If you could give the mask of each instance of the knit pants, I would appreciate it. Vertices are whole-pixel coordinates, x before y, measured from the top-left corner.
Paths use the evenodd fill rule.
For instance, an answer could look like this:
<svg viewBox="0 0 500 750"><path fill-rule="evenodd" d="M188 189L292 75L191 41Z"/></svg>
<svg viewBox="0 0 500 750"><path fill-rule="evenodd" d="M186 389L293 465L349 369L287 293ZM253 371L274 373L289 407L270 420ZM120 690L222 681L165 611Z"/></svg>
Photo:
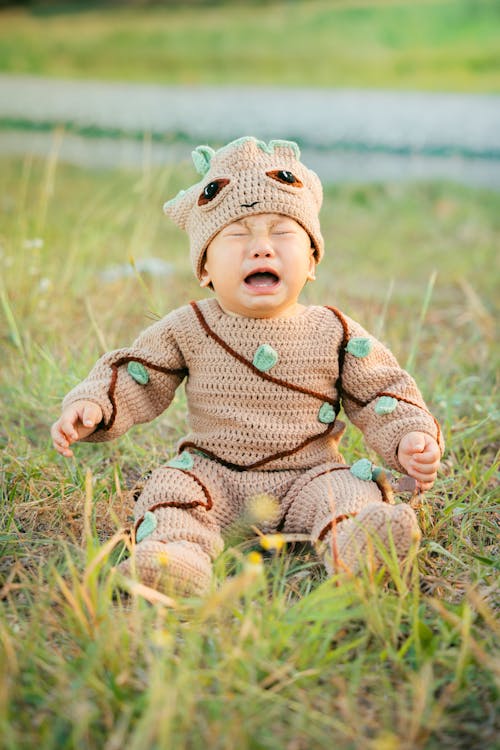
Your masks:
<svg viewBox="0 0 500 750"><path fill-rule="evenodd" d="M366 550L367 538L364 527L387 541L389 520L398 555L406 555L412 542L419 534L415 515L409 506L386 504L377 483L356 478L345 464L337 463L323 464L308 470L239 471L228 468L199 454L189 456L189 469L166 465L154 471L144 487L135 507L135 555L120 566L124 574L136 573L145 584L173 593L188 594L203 594L210 586L212 561L220 554L224 545L223 536L246 521L258 527L264 532L304 533L309 535L313 544L330 537L329 531L335 523L338 550L344 566L355 569ZM324 544L324 562L330 573L334 570L334 563L329 553L331 545ZM262 495L271 498L262 517Z"/></svg>

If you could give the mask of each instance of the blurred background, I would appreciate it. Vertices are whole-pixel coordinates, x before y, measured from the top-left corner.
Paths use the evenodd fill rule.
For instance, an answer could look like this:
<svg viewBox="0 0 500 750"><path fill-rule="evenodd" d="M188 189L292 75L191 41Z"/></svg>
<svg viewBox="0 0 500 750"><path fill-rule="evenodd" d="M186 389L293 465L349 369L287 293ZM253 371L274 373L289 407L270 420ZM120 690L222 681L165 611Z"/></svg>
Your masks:
<svg viewBox="0 0 500 750"><path fill-rule="evenodd" d="M145 0L93 3L38 0L13 3L0 1L0 153L49 153L55 126L65 129L58 147L61 159L88 166L133 166L143 162L145 137L153 164L177 163L190 146L206 141L213 146L248 133L264 139L278 137L298 140L306 161L328 182L445 178L471 185L500 186L500 0L351 0L219 1L197 0L150 2Z"/></svg>
<svg viewBox="0 0 500 750"><path fill-rule="evenodd" d="M500 194L500 0L284 0L273 2L7 2L0 0L0 641L1 648L0 734L6 748L286 748L290 750L330 747L382 750L465 750L498 746L498 633L493 609L498 601L498 350L495 337L499 298ZM304 289L303 302L338 306L388 344L405 367L415 374L425 399L443 427L447 450L436 487L418 502L423 538L416 578L355 581L346 599L343 587L316 586L314 560L278 556L269 574L269 593L209 606L192 623L184 610L145 609L136 598L121 610L107 572L120 554L107 541L130 523L136 481L165 462L186 430L186 399L181 388L163 416L106 445L79 445L71 462L56 455L48 433L64 394L86 374L101 352L128 345L152 321L202 294L190 267L186 236L163 215L162 203L198 180L189 152L201 142L215 147L243 135L295 139L325 184L321 222L327 248L315 281ZM370 455L359 432L350 425L342 445L347 462ZM229 549L221 568L242 558L245 548Z"/></svg>

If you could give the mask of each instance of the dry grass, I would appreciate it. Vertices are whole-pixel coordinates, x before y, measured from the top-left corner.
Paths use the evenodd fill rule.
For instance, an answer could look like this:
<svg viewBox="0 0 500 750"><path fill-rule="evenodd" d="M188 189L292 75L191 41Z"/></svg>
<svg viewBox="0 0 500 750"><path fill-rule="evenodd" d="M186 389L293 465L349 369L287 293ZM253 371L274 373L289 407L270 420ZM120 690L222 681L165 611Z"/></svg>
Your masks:
<svg viewBox="0 0 500 750"><path fill-rule="evenodd" d="M64 392L85 373L103 348L127 343L149 320L200 294L189 269L185 240L161 215L161 204L194 176L144 168L143 173L90 172L65 166L53 160L2 163L1 305L1 407L0 654L3 678L0 690L0 729L4 748L187 748L289 748L336 747L372 750L493 747L499 671L497 656L498 538L494 321L496 253L500 237L500 195L446 185L349 186L327 190L323 218L328 250L315 285L307 288L307 301L339 305L389 342L402 362L409 360L426 397L443 424L448 450L441 477L418 511L425 539L416 564L401 573L391 561L386 576L325 580L309 549L254 562L247 541L228 548L218 563L219 591L205 602L158 602L152 607L136 589L128 598L115 590L113 566L122 553L134 482L163 460L186 427L182 393L165 416L108 446L78 445L76 461L62 461L51 448L48 429ZM109 265L152 256L167 258L175 270L165 278L131 276L107 284L98 274ZM348 460L366 454L358 432L351 430L344 449Z"/></svg>

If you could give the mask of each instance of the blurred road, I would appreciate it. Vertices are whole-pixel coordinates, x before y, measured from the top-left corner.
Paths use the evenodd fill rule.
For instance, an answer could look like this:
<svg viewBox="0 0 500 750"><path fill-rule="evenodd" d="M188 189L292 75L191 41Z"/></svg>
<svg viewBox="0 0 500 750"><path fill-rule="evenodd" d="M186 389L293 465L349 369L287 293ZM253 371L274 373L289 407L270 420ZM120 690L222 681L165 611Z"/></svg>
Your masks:
<svg viewBox="0 0 500 750"><path fill-rule="evenodd" d="M403 179L409 177L446 177L463 182L500 187L500 95L259 87L188 87L62 80L24 76L0 75L0 151L23 151L28 141L37 153L50 140L49 125L64 124L71 128L62 145L62 158L85 163L106 163L107 153L112 163L140 162L144 157L144 147L136 137L144 132L153 136L149 157L156 162L178 160L187 156L193 143L219 144L242 135L251 134L263 139L286 138L298 141L311 166L325 179L350 173L354 179ZM33 123L39 128L29 130ZM92 139L82 137L91 133Z"/></svg>

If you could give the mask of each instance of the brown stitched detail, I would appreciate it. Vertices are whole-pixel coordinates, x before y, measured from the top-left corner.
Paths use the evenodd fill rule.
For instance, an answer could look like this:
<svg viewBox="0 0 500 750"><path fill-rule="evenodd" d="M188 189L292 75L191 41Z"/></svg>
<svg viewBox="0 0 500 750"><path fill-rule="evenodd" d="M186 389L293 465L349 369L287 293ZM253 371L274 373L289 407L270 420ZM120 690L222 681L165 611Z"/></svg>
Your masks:
<svg viewBox="0 0 500 750"><path fill-rule="evenodd" d="M188 372L187 368L172 369L151 363L147 360L141 357L125 356L110 365L112 372L110 384L107 394L112 406L112 412L107 424L102 423L97 428L106 431L110 430L113 425L116 418L117 410L117 406L115 398L115 393L119 367L132 361L137 362L158 372L169 375L176 375L182 379L186 376Z"/></svg>
<svg viewBox="0 0 500 750"><path fill-rule="evenodd" d="M436 427L437 435L436 439L439 444L441 437L441 429L439 423L432 413L428 409L413 401L391 392L382 392L378 393L372 398L366 401L358 399L348 392L344 391L344 394L346 398L353 401L357 405L361 407L365 407L377 398L386 397L390 397L413 406L423 411L432 418Z"/></svg>
<svg viewBox="0 0 500 750"><path fill-rule="evenodd" d="M181 451L185 449L190 448L198 450L207 457L216 461L227 468L240 472L257 469L273 461L288 457L297 453L305 447L313 442L326 436L333 428L335 423L331 422L323 432L309 437L297 446L291 449L277 453L259 460L251 464L246 465L236 464L221 458L207 449L199 447L196 443L189 441L185 441L180 444L178 450Z"/></svg>
<svg viewBox="0 0 500 750"><path fill-rule="evenodd" d="M338 400L326 395L275 377L258 369L253 363L235 350L213 331L207 322L201 310L195 301L191 301L190 304L194 311L200 324L207 334L227 352L250 370L260 378L281 386L290 390L308 395L321 401L326 402L332 405L338 414L339 407Z"/></svg>
<svg viewBox="0 0 500 750"><path fill-rule="evenodd" d="M102 423L102 429L107 432L112 426L116 418L117 408L115 397L115 393L116 385L118 374L118 368L112 364L112 372L111 379L108 391L108 397L112 406L112 412L109 420L107 424Z"/></svg>
<svg viewBox="0 0 500 750"><path fill-rule="evenodd" d="M377 486L382 496L382 502L389 504L393 504L392 491L389 486L385 486L384 482L380 480L373 480Z"/></svg>
<svg viewBox="0 0 500 750"><path fill-rule="evenodd" d="M343 330L343 337L338 352L338 376L334 386L337 394L336 415L339 415L341 400L343 396L343 391L342 376L346 350L349 339L349 329L348 324L344 316L337 308L330 306L326 306L326 309L330 310L337 318L341 325Z"/></svg>
<svg viewBox="0 0 500 750"><path fill-rule="evenodd" d="M318 473L311 477L308 482L301 487L301 491L305 487L311 482L320 477L329 473L332 473L339 470L350 470L350 466L346 465L338 465L330 468Z"/></svg>
<svg viewBox="0 0 500 750"><path fill-rule="evenodd" d="M358 513L355 512L350 514L343 514L338 516L333 519L323 528L318 537L318 541L322 541L328 532L331 530L334 525L336 526L345 520L356 517Z"/></svg>
<svg viewBox="0 0 500 750"><path fill-rule="evenodd" d="M347 345L349 338L349 329L348 324L344 316L341 311L336 308L332 306L324 306L329 310L335 315L341 324L343 329L343 344Z"/></svg>
<svg viewBox="0 0 500 750"><path fill-rule="evenodd" d="M339 466L334 466L310 477L308 481L303 485L301 486L300 491L302 491L308 484L316 479L321 476L340 470L348 470L351 468L347 465L337 465ZM287 508L282 518L277 526L277 530L278 532L282 531L286 522L287 516L289 511L293 504L293 500Z"/></svg>
<svg viewBox="0 0 500 750"><path fill-rule="evenodd" d="M392 393L388 392L383 392L377 395L380 397L385 396L395 398L395 399L416 407L420 409L429 415L433 420L436 427L437 434L436 439L439 445L441 437L441 429L438 421L430 411L424 407L410 400Z"/></svg>
<svg viewBox="0 0 500 750"><path fill-rule="evenodd" d="M210 511L213 506L213 501L210 492L204 483L195 475L191 472L177 467L167 467L164 468L180 471L191 478L201 487L206 499L206 503L200 500L197 500L188 502L176 501L163 501L155 504L146 510L149 512L153 512L158 509L165 507L171 507L181 509L191 509L202 506L206 511ZM140 525L144 519L144 515L139 518L134 527L134 538Z"/></svg>

